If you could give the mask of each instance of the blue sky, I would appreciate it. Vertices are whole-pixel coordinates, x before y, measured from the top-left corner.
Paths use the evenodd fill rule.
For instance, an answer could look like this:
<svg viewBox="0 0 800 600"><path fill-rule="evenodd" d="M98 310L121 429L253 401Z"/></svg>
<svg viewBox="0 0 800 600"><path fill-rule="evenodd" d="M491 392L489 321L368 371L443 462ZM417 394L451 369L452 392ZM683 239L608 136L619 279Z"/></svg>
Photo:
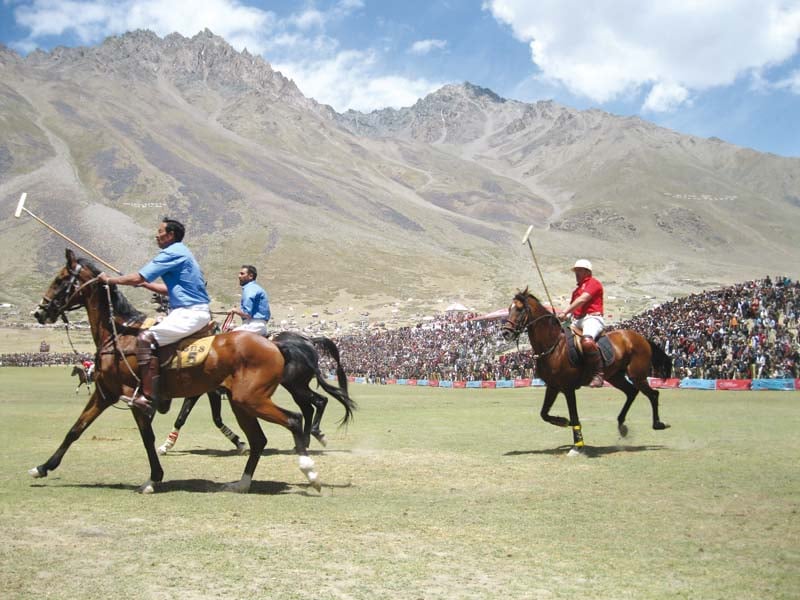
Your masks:
<svg viewBox="0 0 800 600"><path fill-rule="evenodd" d="M294 80L303 93L340 111L407 106L445 84L467 81L490 89L503 97L529 102L548 99L580 109L597 108L619 115L634 115L683 133L719 138L735 144L785 156L800 157L800 0L664 0L656 3L637 0L327 0L310 1L200 0L0 0L0 42L24 55L37 47L47 51L57 46L89 46L101 43L105 37L136 29L150 29L162 37L175 31L189 38L205 28L226 39L234 48L260 54L276 69Z"/></svg>

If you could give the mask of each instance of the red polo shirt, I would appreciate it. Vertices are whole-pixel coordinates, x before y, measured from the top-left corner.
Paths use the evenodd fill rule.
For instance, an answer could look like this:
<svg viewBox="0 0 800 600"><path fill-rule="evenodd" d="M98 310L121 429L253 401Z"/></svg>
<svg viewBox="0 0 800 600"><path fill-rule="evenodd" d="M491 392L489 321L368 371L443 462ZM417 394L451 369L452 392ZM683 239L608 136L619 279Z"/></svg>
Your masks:
<svg viewBox="0 0 800 600"><path fill-rule="evenodd" d="M603 315L603 288L601 283L591 275L580 283L575 289L572 294L571 301L573 301L585 292L590 295L589 301L576 309L573 314L576 319L581 318L587 314L591 314L595 313Z"/></svg>

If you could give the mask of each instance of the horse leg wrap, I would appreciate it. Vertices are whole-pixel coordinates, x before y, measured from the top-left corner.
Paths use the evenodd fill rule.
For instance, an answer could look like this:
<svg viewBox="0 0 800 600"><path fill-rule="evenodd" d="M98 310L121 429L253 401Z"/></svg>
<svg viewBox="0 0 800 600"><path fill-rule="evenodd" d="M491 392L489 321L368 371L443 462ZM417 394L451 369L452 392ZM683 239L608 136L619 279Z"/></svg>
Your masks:
<svg viewBox="0 0 800 600"><path fill-rule="evenodd" d="M311 484L316 484L318 478L318 474L315 470L315 465L313 459L310 457L304 455L299 457L299 468L305 475Z"/></svg>
<svg viewBox="0 0 800 600"><path fill-rule="evenodd" d="M179 434L179 430L175 429L168 434L167 438L164 443L158 448L158 452L161 456L165 454L172 449L177 441Z"/></svg>
<svg viewBox="0 0 800 600"><path fill-rule="evenodd" d="M582 448L584 446L584 442L582 434L582 429L581 425L575 425L572 427L573 431L574 446L578 448Z"/></svg>
<svg viewBox="0 0 800 600"><path fill-rule="evenodd" d="M233 443L236 444L238 443L238 437L228 426L223 423L218 428L223 435Z"/></svg>
<svg viewBox="0 0 800 600"><path fill-rule="evenodd" d="M247 445L228 427L223 423L218 428L224 436L232 442L236 446L237 450L240 455L244 455L247 451Z"/></svg>

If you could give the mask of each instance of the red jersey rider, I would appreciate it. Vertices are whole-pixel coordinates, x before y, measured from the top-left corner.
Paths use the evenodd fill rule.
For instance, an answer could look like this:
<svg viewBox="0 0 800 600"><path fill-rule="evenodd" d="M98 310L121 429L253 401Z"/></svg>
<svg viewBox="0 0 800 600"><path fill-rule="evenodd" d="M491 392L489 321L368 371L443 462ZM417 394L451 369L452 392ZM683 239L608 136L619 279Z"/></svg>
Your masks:
<svg viewBox="0 0 800 600"><path fill-rule="evenodd" d="M82 362L83 367L86 374L87 379L90 383L92 381L94 369L95 365L93 361L87 359Z"/></svg>
<svg viewBox="0 0 800 600"><path fill-rule="evenodd" d="M603 369L601 357L596 342L605 327L603 316L603 286L597 279L592 276L592 266L589 260L579 258L572 269L575 274L577 286L572 293L570 306L558 315L562 321L571 315L574 319L574 324L582 330L582 339L581 344L586 361L591 370L591 376L590 387L603 387Z"/></svg>

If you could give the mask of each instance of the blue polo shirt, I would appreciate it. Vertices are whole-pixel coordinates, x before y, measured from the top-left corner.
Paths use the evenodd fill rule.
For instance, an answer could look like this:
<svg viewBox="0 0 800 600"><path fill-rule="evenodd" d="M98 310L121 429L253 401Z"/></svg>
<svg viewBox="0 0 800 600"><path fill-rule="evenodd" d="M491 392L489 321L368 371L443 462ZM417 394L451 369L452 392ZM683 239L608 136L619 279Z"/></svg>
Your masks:
<svg viewBox="0 0 800 600"><path fill-rule="evenodd" d="M160 276L168 289L170 309L187 307L199 304L209 304L210 299L207 293L203 274L191 251L181 242L174 242L164 249L151 261L139 270L139 274L149 283Z"/></svg>
<svg viewBox="0 0 800 600"><path fill-rule="evenodd" d="M242 287L241 310L248 314L253 319L260 319L266 321L270 320L271 314L268 296L264 289L254 281L250 281Z"/></svg>

